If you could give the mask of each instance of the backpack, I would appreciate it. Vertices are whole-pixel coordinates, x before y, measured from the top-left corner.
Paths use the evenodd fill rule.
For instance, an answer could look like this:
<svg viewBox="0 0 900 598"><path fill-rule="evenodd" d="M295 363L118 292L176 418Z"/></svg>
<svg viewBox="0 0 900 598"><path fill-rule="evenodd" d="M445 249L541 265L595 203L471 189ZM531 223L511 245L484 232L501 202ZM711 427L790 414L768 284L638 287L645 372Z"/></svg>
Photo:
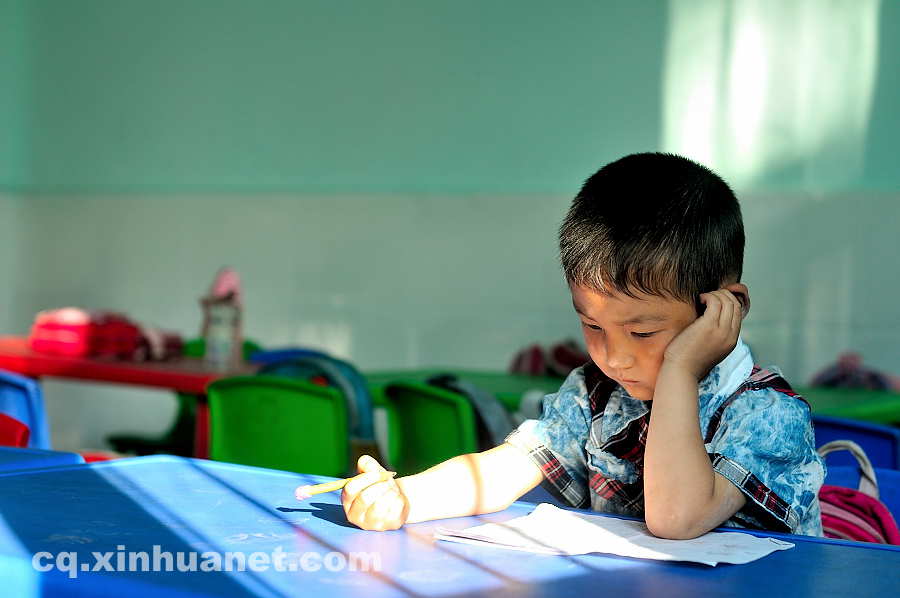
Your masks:
<svg viewBox="0 0 900 598"><path fill-rule="evenodd" d="M434 375L426 380L428 384L460 394L468 400L472 407L476 416L476 430L479 450L487 450L503 443L505 439L513 430L515 426L511 416L507 410L494 394L450 373Z"/></svg>
<svg viewBox="0 0 900 598"><path fill-rule="evenodd" d="M847 450L857 459L860 469L860 481L857 489L826 485L822 486L819 493L823 530L826 537L865 542L900 545L900 531L892 514L879 499L878 483L874 469L862 448L854 442L845 439L827 443L817 450L823 458L828 454L838 450Z"/></svg>

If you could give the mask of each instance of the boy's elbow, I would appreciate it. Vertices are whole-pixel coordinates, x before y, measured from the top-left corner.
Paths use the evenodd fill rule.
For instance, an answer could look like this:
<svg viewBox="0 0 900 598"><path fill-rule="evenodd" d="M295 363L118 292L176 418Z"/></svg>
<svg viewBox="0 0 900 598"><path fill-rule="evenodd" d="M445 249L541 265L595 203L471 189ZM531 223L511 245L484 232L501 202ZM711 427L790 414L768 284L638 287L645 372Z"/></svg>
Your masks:
<svg viewBox="0 0 900 598"><path fill-rule="evenodd" d="M708 531L703 529L694 521L682 514L670 511L666 513L653 513L647 512L645 522L650 533L657 537L665 539L680 540L692 539L698 537Z"/></svg>

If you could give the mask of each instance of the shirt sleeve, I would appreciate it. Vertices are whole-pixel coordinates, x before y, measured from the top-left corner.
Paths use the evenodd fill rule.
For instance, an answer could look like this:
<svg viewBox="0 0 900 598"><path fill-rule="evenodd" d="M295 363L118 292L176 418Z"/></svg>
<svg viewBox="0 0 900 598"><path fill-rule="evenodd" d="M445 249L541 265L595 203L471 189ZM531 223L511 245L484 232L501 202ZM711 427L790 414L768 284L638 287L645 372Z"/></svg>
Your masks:
<svg viewBox="0 0 900 598"><path fill-rule="evenodd" d="M591 412L582 368L578 368L571 373L556 393L545 396L542 402L542 413L539 419L526 420L506 438L507 442L525 451L542 472L549 489L574 507L587 508L590 503L587 487L585 444L590 430Z"/></svg>
<svg viewBox="0 0 900 598"><path fill-rule="evenodd" d="M707 448L715 471L731 481L746 496L746 505L727 523L734 525L809 535L822 535L818 496L824 477L824 465L816 451L808 404L801 400L772 389L749 390L739 395L725 408L718 428Z"/></svg>

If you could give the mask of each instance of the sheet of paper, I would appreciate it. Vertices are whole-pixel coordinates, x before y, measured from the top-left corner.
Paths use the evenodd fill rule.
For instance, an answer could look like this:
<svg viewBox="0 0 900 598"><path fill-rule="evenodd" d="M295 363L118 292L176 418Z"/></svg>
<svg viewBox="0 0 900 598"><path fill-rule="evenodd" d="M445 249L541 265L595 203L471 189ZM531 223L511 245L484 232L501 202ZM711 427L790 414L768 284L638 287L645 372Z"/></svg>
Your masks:
<svg viewBox="0 0 900 598"><path fill-rule="evenodd" d="M440 527L435 530L435 539L494 546L537 553L575 555L599 552L623 556L658 560L694 562L714 566L719 563L743 564L756 560L776 551L791 549L794 544L773 538L756 536L738 532L711 532L692 540L669 540L658 538L650 534L643 522L575 513L544 503L537 506L530 514L502 523L491 523L458 530Z"/></svg>

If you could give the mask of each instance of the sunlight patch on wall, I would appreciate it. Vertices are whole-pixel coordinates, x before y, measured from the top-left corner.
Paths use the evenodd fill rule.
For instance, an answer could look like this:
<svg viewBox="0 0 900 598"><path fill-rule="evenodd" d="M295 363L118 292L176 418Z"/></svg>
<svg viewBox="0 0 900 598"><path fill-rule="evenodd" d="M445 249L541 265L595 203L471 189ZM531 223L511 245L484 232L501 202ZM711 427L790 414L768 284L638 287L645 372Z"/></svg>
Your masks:
<svg viewBox="0 0 900 598"><path fill-rule="evenodd" d="M852 294L854 284L853 267L855 260L853 247L848 246L840 248L834 248L813 259L806 269L806 279L800 288L805 288L802 329L804 336L799 358L802 371L812 372L833 361L838 354L852 347Z"/></svg>
<svg viewBox="0 0 900 598"><path fill-rule="evenodd" d="M298 327L291 344L295 346L320 350L335 357L347 359L352 355L352 326L348 322L340 320L322 320L301 323Z"/></svg>
<svg viewBox="0 0 900 598"><path fill-rule="evenodd" d="M846 184L861 173L866 132L869 121L877 68L879 0L838 1L796 0L789 2L770 0L670 0L663 87L663 149L680 153L712 166L738 187L757 186L795 187L807 190L825 190Z"/></svg>

